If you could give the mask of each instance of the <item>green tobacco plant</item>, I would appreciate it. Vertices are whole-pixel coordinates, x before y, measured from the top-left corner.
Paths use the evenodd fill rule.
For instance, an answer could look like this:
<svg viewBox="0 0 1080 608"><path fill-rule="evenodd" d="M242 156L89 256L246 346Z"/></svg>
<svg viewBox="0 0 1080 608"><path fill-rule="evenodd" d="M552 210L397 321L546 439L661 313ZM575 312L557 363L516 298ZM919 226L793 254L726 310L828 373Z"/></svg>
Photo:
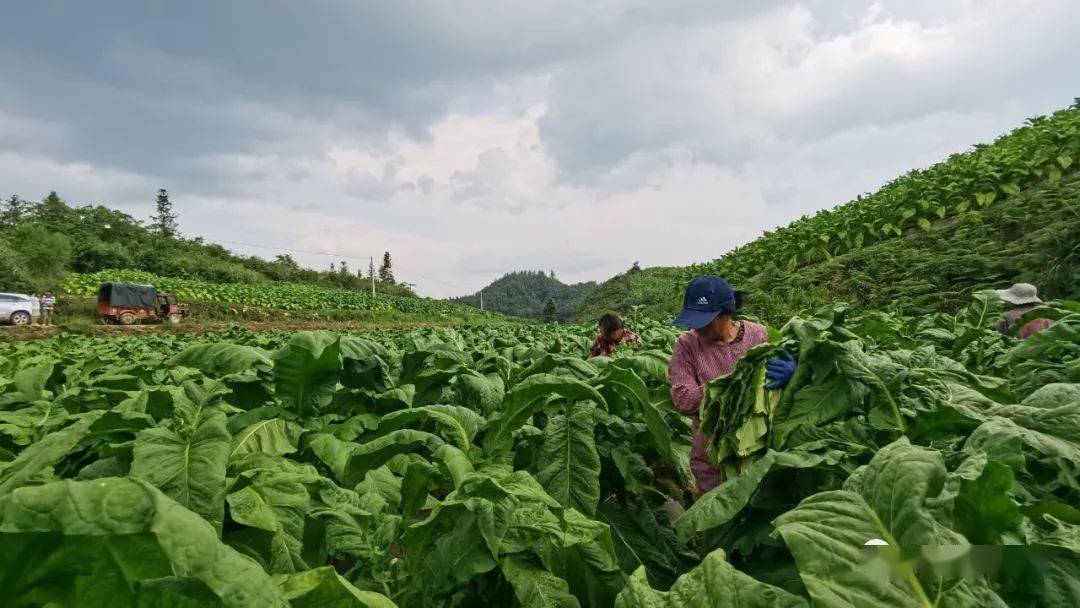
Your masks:
<svg viewBox="0 0 1080 608"><path fill-rule="evenodd" d="M254 283L215 283L195 279L156 275L146 271L127 269L120 270L108 269L89 274L70 274L64 284L63 292L77 295L95 295L103 282L122 282L151 284L160 290L174 293L183 300L226 303L241 307L245 306L292 311L306 310L323 311L394 311L427 315L432 317L467 312L471 315L481 315L479 311L445 301L385 294L372 295L370 291L328 287L303 283L274 282Z"/></svg>
<svg viewBox="0 0 1080 608"><path fill-rule="evenodd" d="M513 325L351 332L161 334L107 340L69 334L45 341L0 343L0 543L0 604L7 606L502 606L621 607L652 606L1071 606L1080 577L1080 390L1074 302L1047 304L1054 326L1022 342L994 330L1000 303L978 293L959 314L907 317L895 311L856 314L837 304L790 320L725 376L708 385L702 425L726 474L725 483L697 498L689 469L690 421L672 408L666 370L677 331L644 318L635 321L645 343L600 359L586 357L594 326ZM777 349L799 354L797 371L784 391L765 391L760 364Z"/></svg>
<svg viewBox="0 0 1080 608"><path fill-rule="evenodd" d="M732 280L740 280L756 274L761 268L778 263L791 269L824 260L884 240L899 237L908 229L932 231L934 221L982 208L1002 199L1019 195L1024 187L1042 181L1057 183L1067 173L1075 171L1080 152L1080 106L1057 111L1049 118L1040 117L987 145L979 145L969 152L957 154L925 170L915 170L890 182L877 191L835 208L822 210L733 250L714 262L687 268L679 283L702 274L718 274Z"/></svg>

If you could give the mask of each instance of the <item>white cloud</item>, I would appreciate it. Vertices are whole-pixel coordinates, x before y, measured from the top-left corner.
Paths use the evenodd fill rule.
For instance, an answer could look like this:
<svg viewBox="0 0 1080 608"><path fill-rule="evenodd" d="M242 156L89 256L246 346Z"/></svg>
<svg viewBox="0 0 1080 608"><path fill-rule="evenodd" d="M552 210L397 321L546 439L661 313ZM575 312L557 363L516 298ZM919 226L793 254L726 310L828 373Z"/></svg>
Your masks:
<svg viewBox="0 0 1080 608"><path fill-rule="evenodd" d="M719 248L748 240L767 224L760 187L729 169L695 161L688 156L670 155L659 162L640 160L653 168L649 182L632 187L599 189L559 182L553 161L540 140L538 128L543 108L530 107L517 116L482 117L454 115L435 123L424 141L396 137L383 149L336 147L323 165L313 171L316 183L344 182L346 193L356 194L348 185L356 175L382 172L378 182L386 186L387 197L350 197L331 204L329 193L317 211L285 206L269 208L259 201L210 203L236 219L215 218L217 226L236 225L257 214L258 223L248 228L262 234L276 233L275 239L294 239L298 249L338 252L355 257L350 267L388 247L393 253L399 276L422 285L425 293L442 296L470 292L512 268L553 269L565 280L601 279L623 270L636 260L646 264L672 264L711 258ZM275 182L281 200L290 200L310 186ZM333 259L299 255L300 259L324 265ZM631 171L636 160L612 172L614 176ZM428 192L414 185L426 181Z"/></svg>
<svg viewBox="0 0 1080 608"><path fill-rule="evenodd" d="M80 204L99 204L112 205L117 195L126 201L140 193L150 193L147 197L147 210L152 203L154 183L145 176L116 169L96 166L87 162L61 162L42 155L0 150L0 186L14 184L16 188L6 188L28 200L40 200L52 190L69 193L78 193L78 198L72 197L70 202ZM37 188L28 190L17 187L28 182L38 184ZM126 211L140 212L140 205L123 205Z"/></svg>
<svg viewBox="0 0 1080 608"><path fill-rule="evenodd" d="M871 125L886 126L941 111L976 112L1001 109L1020 102L1028 113L1046 111L1068 101L1080 83L1080 73L1072 67L1080 50L1080 40L1072 33L1080 29L1080 5L1062 0L1032 3L988 2L924 21L897 16L877 3L842 30L826 24L831 15L800 4L786 5L737 22L718 20L676 30L661 29L555 67L549 113L541 129L565 171L593 179L617 161L642 150L661 150L677 144L689 148L697 155L730 165L771 153L774 146L790 141L810 142L848 128Z"/></svg>

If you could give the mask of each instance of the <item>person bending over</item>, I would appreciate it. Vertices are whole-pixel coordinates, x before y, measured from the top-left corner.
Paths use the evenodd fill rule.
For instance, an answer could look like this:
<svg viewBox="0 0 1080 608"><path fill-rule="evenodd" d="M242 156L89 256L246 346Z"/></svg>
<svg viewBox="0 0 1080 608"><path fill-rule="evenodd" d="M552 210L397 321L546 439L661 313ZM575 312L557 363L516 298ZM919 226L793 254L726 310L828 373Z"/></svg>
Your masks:
<svg viewBox="0 0 1080 608"><path fill-rule="evenodd" d="M641 340L637 334L625 328L620 317L614 313L606 313L599 321L599 331L590 350L590 357L603 356L611 356L618 345L622 342L640 344Z"/></svg>
<svg viewBox="0 0 1080 608"><path fill-rule="evenodd" d="M1043 301L1038 297L1036 286L1026 283L1017 283L1006 289L996 290L996 292L1006 304L1006 309L997 327L998 331L1003 334L1009 332L1021 317L1032 311L1043 307ZM1029 319L1016 333L1016 338L1023 340L1035 333L1048 328L1053 325L1053 320L1042 317Z"/></svg>

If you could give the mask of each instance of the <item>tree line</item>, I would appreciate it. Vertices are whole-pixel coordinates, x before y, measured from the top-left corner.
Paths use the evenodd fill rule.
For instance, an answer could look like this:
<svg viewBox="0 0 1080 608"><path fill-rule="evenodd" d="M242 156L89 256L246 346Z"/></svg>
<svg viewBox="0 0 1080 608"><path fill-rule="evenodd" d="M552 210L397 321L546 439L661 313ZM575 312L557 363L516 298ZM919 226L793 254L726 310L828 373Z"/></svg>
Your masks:
<svg viewBox="0 0 1080 608"><path fill-rule="evenodd" d="M594 281L568 285L557 279L553 271L515 271L504 275L483 289L483 301L485 310L547 322L556 321L565 322L570 320L589 294L598 286ZM454 298L457 302L476 307L480 307L480 292L471 295Z"/></svg>
<svg viewBox="0 0 1080 608"><path fill-rule="evenodd" d="M378 292L399 295L415 295L409 285L398 283L394 277L390 252L385 253L377 272L370 265L366 276L362 268L352 273L344 260L324 271L301 267L287 252L270 259L235 254L220 245L208 242L200 237L186 238L179 233L179 216L165 189L157 191L153 215L145 223L126 213L100 205L70 205L52 191L39 202L12 195L0 204L0 290L32 292L58 288L67 272L89 273L107 269L138 269L164 276L191 278L220 283L256 283L270 281L309 283L352 289L369 289L373 274Z"/></svg>

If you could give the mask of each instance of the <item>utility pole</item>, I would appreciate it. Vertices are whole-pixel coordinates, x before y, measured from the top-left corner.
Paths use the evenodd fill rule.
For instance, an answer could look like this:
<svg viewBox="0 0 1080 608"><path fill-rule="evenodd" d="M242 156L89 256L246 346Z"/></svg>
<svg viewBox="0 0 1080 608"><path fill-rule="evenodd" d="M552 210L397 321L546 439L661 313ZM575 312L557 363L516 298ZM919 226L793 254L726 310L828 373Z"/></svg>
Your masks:
<svg viewBox="0 0 1080 608"><path fill-rule="evenodd" d="M369 275L371 279L371 294L374 299L375 296L375 284L374 267L373 256L369 256Z"/></svg>
<svg viewBox="0 0 1080 608"><path fill-rule="evenodd" d="M484 310L483 297L483 293L482 288L479 293L480 299L480 310L482 311Z"/></svg>

